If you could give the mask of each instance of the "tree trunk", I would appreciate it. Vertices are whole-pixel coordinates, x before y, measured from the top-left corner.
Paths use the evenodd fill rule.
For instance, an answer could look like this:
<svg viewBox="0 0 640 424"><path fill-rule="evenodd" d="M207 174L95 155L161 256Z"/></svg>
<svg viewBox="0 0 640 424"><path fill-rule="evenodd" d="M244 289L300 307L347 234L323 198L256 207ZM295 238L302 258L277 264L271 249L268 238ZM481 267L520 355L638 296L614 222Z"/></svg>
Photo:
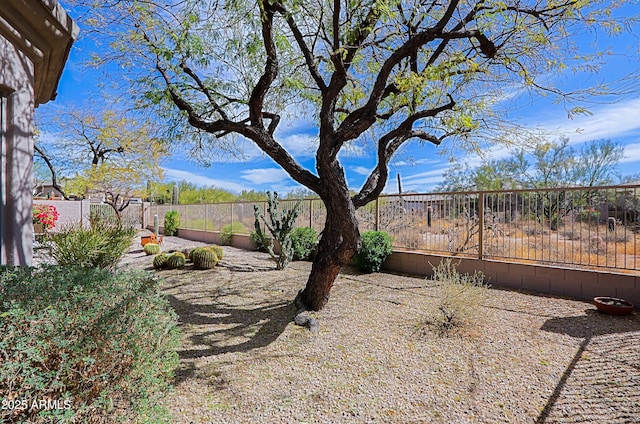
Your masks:
<svg viewBox="0 0 640 424"><path fill-rule="evenodd" d="M360 246L360 235L353 205L347 191L345 200L342 195L323 199L327 210L327 217L318 247L318 251L311 270L305 289L298 295L298 299L309 310L317 311L323 308L328 301L330 291L342 267L350 263Z"/></svg>

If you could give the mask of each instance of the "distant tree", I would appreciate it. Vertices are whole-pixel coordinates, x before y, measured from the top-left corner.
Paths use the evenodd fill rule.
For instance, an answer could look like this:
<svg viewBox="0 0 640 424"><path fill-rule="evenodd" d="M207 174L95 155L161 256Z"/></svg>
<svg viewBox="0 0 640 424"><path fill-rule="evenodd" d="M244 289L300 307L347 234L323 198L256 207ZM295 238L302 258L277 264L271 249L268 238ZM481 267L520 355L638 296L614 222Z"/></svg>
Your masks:
<svg viewBox="0 0 640 424"><path fill-rule="evenodd" d="M211 186L212 187L199 187L192 183L185 181L181 181L178 183L179 191L179 204L201 204L227 202L230 202L235 200L237 196L231 192L226 190Z"/></svg>
<svg viewBox="0 0 640 424"><path fill-rule="evenodd" d="M559 0L460 1L386 2L377 0L316 2L268 0L242 1L209 0L155 1L122 0L115 2L87 1L91 6L91 22L112 35L113 54L103 54L99 61L114 60L135 72L140 103L175 121L175 140L194 145L194 152L237 151L233 140L250 140L300 184L318 194L327 209L325 225L308 281L297 300L311 310L319 310L327 303L331 287L343 265L348 264L362 243L355 211L375 199L386 185L389 161L410 140L438 145L450 138L453 149L477 149L481 140L511 140L521 132L506 128L499 100L520 89L557 95L570 103L572 99L557 88L544 85L551 75L572 67L576 70L597 68L592 56L579 52L571 34L599 33L600 28L615 34L627 28L612 16L612 10L625 2ZM314 169L306 169L279 143L278 126L289 111L313 117L318 128ZM358 193L351 196L339 153L357 143L366 144L378 161ZM569 109L570 114L584 111L579 107Z"/></svg>
<svg viewBox="0 0 640 424"><path fill-rule="evenodd" d="M152 122L139 122L135 119L126 117L125 112L110 109L92 110L69 109L61 113L52 113L48 116L40 116L39 125L40 136L36 141L35 152L49 167L54 185L67 197L72 194L82 197L90 195L103 195L106 203L112 207L118 217L128 205L131 197L147 197L146 189L147 182L161 179L163 174L160 164L167 154L167 150L163 141L155 132ZM65 186L63 190L58 184L58 173L65 175ZM46 139L41 135L46 133Z"/></svg>
<svg viewBox="0 0 640 424"><path fill-rule="evenodd" d="M503 159L486 161L474 169L465 163L455 162L443 175L443 182L438 187L438 191L493 190L500 190L514 188L547 188L581 186L590 187L611 184L615 181L617 168L624 155L624 147L619 143L608 140L596 140L588 142L579 150L572 148L567 137L554 142L543 143L530 150L520 149L510 157Z"/></svg>
<svg viewBox="0 0 640 424"><path fill-rule="evenodd" d="M567 138L563 138L556 142L542 144L529 151L522 149L506 159L486 161L474 170L466 165L453 164L444 175L444 183L438 188L442 191L499 190L518 188L529 188L542 189L533 194L543 214L551 229L555 230L562 219L575 208L590 204L597 191L585 190L573 193L568 197L567 192L554 190L548 191L541 190L547 188L578 187L594 187L614 183L617 168L624 154L624 147L619 143L608 140L596 140L588 142L579 151L571 147Z"/></svg>

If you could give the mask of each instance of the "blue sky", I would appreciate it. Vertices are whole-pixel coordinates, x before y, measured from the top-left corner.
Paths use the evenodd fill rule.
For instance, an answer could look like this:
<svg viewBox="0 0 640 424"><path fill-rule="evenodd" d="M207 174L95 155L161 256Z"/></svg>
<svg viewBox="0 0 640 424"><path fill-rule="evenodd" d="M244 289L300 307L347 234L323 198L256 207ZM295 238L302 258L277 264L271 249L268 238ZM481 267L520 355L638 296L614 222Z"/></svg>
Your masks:
<svg viewBox="0 0 640 424"><path fill-rule="evenodd" d="M627 85L636 84L636 93L629 96L598 99L588 106L592 114L575 116L570 120L564 107L544 98L532 98L516 93L508 100L513 109L512 118L524 126L543 128L553 133L552 139L566 135L576 147L587 141L597 139L609 139L625 144L625 156L620 166L621 174L640 174L640 61L640 46L637 38L627 36L612 40L604 40L616 53L598 75L567 74L560 83L569 88L587 87L599 83L611 83L628 73L635 72L637 79ZM244 190L273 190L284 193L299 187L279 166L265 156L248 140L244 145L245 160L224 158L205 168L187 160L185 155L177 154L164 162L165 181L186 180L201 186L214 186L236 192ZM386 193L397 192L396 174L400 172L404 191L428 192L442 181L442 174L449 166L447 157L439 154L440 149L426 144L410 143L391 164ZM97 81L101 81L100 71L86 69L83 64L94 48L90 40L83 39L83 33L74 45L61 80L55 104L59 107L68 104L82 105L84 99L98 95ZM277 136L290 153L306 167L313 169L316 138L317 132L312 122L296 121L290 124L282 123ZM358 190L375 163L373 152L365 148L353 148L341 153L340 159L347 173L350 187ZM495 159L508 156L510 152L503 145L483 152L486 157ZM481 159L472 153L457 158L472 165L480 163ZM634 5L630 9L635 14L640 13L640 6ZM636 26L636 34L640 35L640 27ZM52 107L44 104L41 108Z"/></svg>

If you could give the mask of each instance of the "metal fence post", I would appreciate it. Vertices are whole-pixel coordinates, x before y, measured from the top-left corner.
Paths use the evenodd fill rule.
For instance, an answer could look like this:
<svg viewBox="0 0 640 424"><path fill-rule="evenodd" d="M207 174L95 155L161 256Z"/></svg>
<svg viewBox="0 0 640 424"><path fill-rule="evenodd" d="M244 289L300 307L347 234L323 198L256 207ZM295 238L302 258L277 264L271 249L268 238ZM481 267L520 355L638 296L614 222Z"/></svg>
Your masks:
<svg viewBox="0 0 640 424"><path fill-rule="evenodd" d="M376 197L375 210L375 222L374 226L375 231L379 231L379 197Z"/></svg>
<svg viewBox="0 0 640 424"><path fill-rule="evenodd" d="M483 247L484 239L483 235L484 231L484 192L480 192L478 196L478 216L479 214L478 221L479 229L478 234L479 238L478 245L478 259L483 259Z"/></svg>
<svg viewBox="0 0 640 424"><path fill-rule="evenodd" d="M313 228L313 199L309 199L309 228Z"/></svg>

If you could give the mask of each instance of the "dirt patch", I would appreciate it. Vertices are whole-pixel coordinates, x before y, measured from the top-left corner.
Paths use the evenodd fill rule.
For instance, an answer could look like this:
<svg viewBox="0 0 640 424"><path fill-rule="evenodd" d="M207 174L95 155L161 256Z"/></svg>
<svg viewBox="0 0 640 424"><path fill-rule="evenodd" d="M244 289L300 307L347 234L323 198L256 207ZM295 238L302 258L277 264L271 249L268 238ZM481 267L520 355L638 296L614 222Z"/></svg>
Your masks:
<svg viewBox="0 0 640 424"><path fill-rule="evenodd" d="M432 282L419 278L386 274L361 274L347 267L336 281L327 308L313 315L321 322L317 335L293 324L295 294L305 285L311 263L294 261L285 271L277 271L267 255L224 246L225 256L217 268L206 271L186 269L156 272L164 281L164 290L179 315L183 336L180 352L181 366L176 372L175 389L165 398L175 423L578 423L640 423L640 316L616 317L599 314L593 305L585 302L493 289L476 326L447 338L425 330L424 319L437 300L437 289ZM152 259L135 246L122 262L122 267L151 269ZM172 237L165 239L164 250L203 245Z"/></svg>

